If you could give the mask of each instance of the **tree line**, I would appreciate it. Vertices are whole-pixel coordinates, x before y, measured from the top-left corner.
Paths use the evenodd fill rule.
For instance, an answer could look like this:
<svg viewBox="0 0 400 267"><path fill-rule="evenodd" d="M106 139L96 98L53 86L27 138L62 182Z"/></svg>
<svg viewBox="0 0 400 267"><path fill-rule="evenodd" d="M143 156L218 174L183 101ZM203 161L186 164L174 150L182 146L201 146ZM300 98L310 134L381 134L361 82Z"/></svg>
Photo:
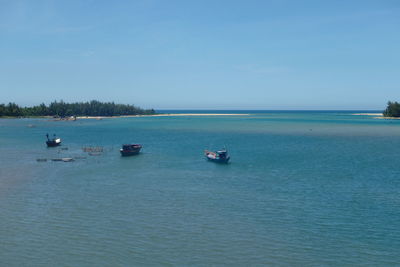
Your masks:
<svg viewBox="0 0 400 267"><path fill-rule="evenodd" d="M396 102L393 102L389 101L387 105L387 108L384 110L383 115L385 117L400 117L400 103Z"/></svg>
<svg viewBox="0 0 400 267"><path fill-rule="evenodd" d="M133 105L125 104L116 104L113 102L102 102L95 100L88 102L84 102L66 103L62 101L55 101L47 105L43 103L39 105L30 107L21 107L14 103L0 104L0 116L18 117L37 116L55 116L59 117L74 116L110 116L133 115L148 115L155 114L154 109L142 109Z"/></svg>

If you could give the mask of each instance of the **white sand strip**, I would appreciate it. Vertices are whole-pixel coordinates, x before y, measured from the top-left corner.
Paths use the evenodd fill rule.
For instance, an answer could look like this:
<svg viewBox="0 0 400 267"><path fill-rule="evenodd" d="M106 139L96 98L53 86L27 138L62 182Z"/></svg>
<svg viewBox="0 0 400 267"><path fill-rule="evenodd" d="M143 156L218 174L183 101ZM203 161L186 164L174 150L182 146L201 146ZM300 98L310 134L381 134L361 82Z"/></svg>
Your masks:
<svg viewBox="0 0 400 267"><path fill-rule="evenodd" d="M215 113L179 113L177 114L165 114L145 115L134 115L114 116L79 116L75 118L80 119L94 119L113 118L120 118L139 117L169 117L188 116L247 116L251 114L235 114Z"/></svg>
<svg viewBox="0 0 400 267"><path fill-rule="evenodd" d="M383 114L381 113L354 113L356 114L352 114L350 115L365 116L383 116Z"/></svg>

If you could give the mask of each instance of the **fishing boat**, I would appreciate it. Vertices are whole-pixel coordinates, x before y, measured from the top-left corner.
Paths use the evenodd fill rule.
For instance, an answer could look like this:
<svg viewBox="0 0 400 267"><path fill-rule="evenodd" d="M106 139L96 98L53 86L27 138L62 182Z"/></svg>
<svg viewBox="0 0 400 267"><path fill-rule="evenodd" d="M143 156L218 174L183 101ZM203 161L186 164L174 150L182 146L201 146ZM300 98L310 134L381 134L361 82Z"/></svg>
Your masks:
<svg viewBox="0 0 400 267"><path fill-rule="evenodd" d="M142 147L142 145L138 144L124 144L120 150L121 155L124 156L130 156L139 154L140 151Z"/></svg>
<svg viewBox="0 0 400 267"><path fill-rule="evenodd" d="M48 134L46 134L47 139L46 143L48 147L55 147L61 145L61 139L57 137L56 137L55 133L52 139L50 139Z"/></svg>
<svg viewBox="0 0 400 267"><path fill-rule="evenodd" d="M223 150L216 151L214 152L206 150L205 149L204 154L208 161L216 162L217 163L228 163L230 159L230 157L226 149L221 149Z"/></svg>

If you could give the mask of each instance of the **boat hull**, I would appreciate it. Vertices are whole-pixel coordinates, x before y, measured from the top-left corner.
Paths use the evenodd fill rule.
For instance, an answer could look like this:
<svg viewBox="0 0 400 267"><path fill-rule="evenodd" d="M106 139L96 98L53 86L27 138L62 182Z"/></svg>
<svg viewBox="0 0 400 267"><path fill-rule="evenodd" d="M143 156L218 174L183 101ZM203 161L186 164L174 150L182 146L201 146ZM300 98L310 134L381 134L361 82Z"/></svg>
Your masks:
<svg viewBox="0 0 400 267"><path fill-rule="evenodd" d="M139 147L140 146L129 149L120 149L121 156L125 157L130 156L138 155L139 154L142 147L141 146Z"/></svg>
<svg viewBox="0 0 400 267"><path fill-rule="evenodd" d="M225 164L229 163L230 157L224 158L225 159L215 158L216 159L212 158L206 157L208 160L209 161L217 163Z"/></svg>
<svg viewBox="0 0 400 267"><path fill-rule="evenodd" d="M61 145L61 142L51 141L46 141L47 147L55 147Z"/></svg>
<svg viewBox="0 0 400 267"><path fill-rule="evenodd" d="M226 164L229 162L230 158L230 157L225 150L223 151L212 152L212 151L205 150L205 152L204 154L207 160L213 162L217 163Z"/></svg>

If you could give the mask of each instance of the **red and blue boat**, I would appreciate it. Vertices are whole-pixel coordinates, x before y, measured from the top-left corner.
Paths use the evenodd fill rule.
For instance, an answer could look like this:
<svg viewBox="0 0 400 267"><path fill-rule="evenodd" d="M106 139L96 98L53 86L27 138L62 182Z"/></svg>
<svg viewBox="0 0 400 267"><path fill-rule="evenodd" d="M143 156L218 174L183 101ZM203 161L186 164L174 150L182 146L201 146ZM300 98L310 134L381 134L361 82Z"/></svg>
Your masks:
<svg viewBox="0 0 400 267"><path fill-rule="evenodd" d="M206 150L205 149L204 154L208 161L210 161L218 163L223 163L225 164L229 162L230 158L230 157L226 149L221 149L223 150L216 151L214 152Z"/></svg>

